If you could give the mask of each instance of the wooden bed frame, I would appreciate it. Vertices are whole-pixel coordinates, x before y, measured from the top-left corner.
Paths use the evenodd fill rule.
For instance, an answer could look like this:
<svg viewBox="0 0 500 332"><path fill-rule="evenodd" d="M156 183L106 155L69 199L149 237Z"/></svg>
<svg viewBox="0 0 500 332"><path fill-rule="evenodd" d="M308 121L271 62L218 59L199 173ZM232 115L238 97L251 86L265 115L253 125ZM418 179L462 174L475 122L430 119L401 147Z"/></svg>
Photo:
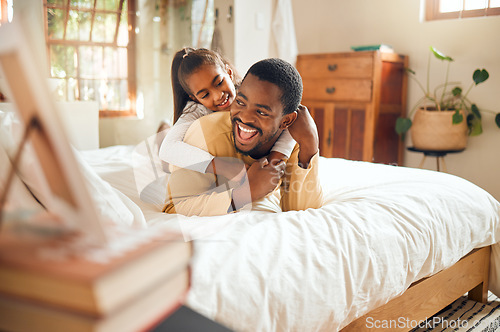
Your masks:
<svg viewBox="0 0 500 332"><path fill-rule="evenodd" d="M432 276L413 283L402 295L375 309L363 316L358 318L343 328L342 332L355 331L368 331L370 326L374 326L373 322L391 322L396 323L391 327L391 331L405 331L409 328L402 328L396 322L421 322L432 316L467 292L469 299L483 303L487 302L490 253L491 247L487 246L479 249L475 249L465 256L454 265Z"/></svg>

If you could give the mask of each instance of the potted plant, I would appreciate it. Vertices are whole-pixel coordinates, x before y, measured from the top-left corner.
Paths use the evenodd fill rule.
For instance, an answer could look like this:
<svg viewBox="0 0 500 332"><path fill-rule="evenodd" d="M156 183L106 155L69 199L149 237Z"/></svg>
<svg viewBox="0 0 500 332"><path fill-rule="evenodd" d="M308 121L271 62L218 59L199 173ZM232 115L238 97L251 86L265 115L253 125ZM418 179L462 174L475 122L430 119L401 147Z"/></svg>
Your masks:
<svg viewBox="0 0 500 332"><path fill-rule="evenodd" d="M466 148L467 135L474 136L482 133L481 113L477 105L468 99L468 95L472 88L488 79L489 73L484 69L476 69L471 77L473 81L465 92L460 86L459 82L448 82L449 69L452 58L431 47L428 62L426 87L417 79L414 71L408 68L407 72L416 82L424 94L410 111L407 118L398 118L396 122L396 132L404 138L404 134L412 127L412 140L414 147L423 150L460 150ZM431 92L429 85L430 67L432 55L437 59L447 62L446 75L444 83L439 85ZM496 124L500 129L500 112L495 117ZM484 111L493 113L492 111L482 110Z"/></svg>

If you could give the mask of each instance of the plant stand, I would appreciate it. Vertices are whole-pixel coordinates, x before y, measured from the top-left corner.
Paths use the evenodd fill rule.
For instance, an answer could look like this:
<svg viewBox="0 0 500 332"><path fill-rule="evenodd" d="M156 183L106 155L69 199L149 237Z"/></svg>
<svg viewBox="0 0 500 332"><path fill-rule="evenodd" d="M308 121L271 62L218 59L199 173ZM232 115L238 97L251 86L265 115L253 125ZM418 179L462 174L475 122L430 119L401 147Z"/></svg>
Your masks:
<svg viewBox="0 0 500 332"><path fill-rule="evenodd" d="M441 160L442 167L444 172L447 172L446 166L444 158L448 153L456 153L464 151L464 149L456 150L426 150L418 149L414 147L408 147L407 149L410 151L416 152L423 153L423 157L418 167L422 168L427 157L435 157L436 159L437 171L441 171L440 168L440 158Z"/></svg>

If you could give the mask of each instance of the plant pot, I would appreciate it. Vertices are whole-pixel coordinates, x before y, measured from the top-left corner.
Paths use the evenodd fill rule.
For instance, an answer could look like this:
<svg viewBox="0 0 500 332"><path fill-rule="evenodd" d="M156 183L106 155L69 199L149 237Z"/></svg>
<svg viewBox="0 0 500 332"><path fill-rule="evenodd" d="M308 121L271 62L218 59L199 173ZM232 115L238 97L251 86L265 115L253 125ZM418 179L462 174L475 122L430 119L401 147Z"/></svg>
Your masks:
<svg viewBox="0 0 500 332"><path fill-rule="evenodd" d="M460 113L464 116L464 120L458 124L453 124L452 119L455 110L440 111L424 109L419 109L415 114L411 128L411 135L414 148L422 150L459 150L466 149L468 134L468 129L465 115L461 110Z"/></svg>

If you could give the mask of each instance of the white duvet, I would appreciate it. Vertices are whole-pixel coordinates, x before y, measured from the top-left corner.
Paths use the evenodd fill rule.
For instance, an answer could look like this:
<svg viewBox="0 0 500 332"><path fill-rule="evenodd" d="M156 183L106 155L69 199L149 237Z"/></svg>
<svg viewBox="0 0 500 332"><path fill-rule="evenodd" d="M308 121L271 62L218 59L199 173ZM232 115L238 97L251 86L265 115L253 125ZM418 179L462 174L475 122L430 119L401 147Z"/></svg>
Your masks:
<svg viewBox="0 0 500 332"><path fill-rule="evenodd" d="M500 229L500 203L482 189L458 177L431 171L335 159L320 158L321 181L325 192L326 203L322 209L282 213L259 211L238 213L220 217L190 218L159 213L159 201L140 199L140 187L134 178L132 153L133 147L121 146L86 152L82 155L98 173L140 207L148 224L169 223L185 232L187 237L194 239L194 256L192 262L192 283L186 304L201 313L237 331L335 331L362 315L404 292L412 282L435 273L453 264L472 249L496 243L493 247L490 289L500 296ZM269 201L262 209L274 210L276 202Z"/></svg>

